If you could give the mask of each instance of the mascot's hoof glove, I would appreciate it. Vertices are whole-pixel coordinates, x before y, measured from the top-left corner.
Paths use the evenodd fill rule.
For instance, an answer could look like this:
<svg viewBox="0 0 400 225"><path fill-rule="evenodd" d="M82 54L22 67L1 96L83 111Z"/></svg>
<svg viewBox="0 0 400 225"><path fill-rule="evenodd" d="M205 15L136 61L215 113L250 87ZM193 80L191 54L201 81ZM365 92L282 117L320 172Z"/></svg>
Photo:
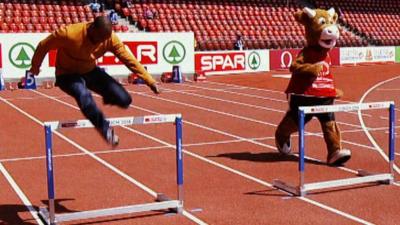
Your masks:
<svg viewBox="0 0 400 225"><path fill-rule="evenodd" d="M334 98L338 99L342 98L344 94L345 93L341 90L340 89L336 89L336 97Z"/></svg>
<svg viewBox="0 0 400 225"><path fill-rule="evenodd" d="M334 152L328 156L327 164L331 166L340 166L344 164L346 162L351 158L351 151L347 149L341 149Z"/></svg>

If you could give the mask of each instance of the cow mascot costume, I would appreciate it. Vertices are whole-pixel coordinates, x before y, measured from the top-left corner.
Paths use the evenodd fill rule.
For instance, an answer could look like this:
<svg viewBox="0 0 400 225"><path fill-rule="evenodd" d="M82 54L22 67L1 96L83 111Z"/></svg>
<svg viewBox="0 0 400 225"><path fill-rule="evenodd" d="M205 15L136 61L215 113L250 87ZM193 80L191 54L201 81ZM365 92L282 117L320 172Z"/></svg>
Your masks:
<svg viewBox="0 0 400 225"><path fill-rule="evenodd" d="M295 20L305 27L305 36L308 44L301 51L294 62L290 65L291 78L285 93L287 94L289 103L289 109L277 128L275 135L276 146L280 153L285 154L290 154L291 149L290 135L298 130L298 108L302 106L333 105L335 99L340 98L344 93L340 90L335 88L333 79L333 75L330 70L331 59L328 52L334 47L339 36L339 31L336 24L338 17L333 8L328 10L312 9L306 7L301 11L295 13ZM335 119L334 113L323 113L321 114L306 114L304 123L308 123L315 116L320 122L328 152L327 157L327 164L333 166L337 166L341 165L350 159L351 155L350 150L341 148L341 134Z"/></svg>

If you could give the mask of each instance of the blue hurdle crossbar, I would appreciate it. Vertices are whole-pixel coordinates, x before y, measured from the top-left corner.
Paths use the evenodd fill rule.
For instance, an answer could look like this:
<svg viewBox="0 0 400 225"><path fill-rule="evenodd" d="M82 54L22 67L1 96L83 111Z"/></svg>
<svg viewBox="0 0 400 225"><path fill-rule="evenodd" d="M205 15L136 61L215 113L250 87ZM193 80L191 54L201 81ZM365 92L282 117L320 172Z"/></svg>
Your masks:
<svg viewBox="0 0 400 225"><path fill-rule="evenodd" d="M54 225L58 223L76 220L118 215L141 212L156 210L173 209L178 213L182 213L183 209L183 163L182 140L182 118L181 114L168 114L166 115L154 115L138 117L124 117L107 119L109 120L111 126L122 126L167 123L174 123L176 128L176 156L177 192L177 200L171 200L163 194L159 194L156 200L158 202L103 209L70 213L56 215L55 210L55 206L54 204L55 198L53 157L52 152L52 132L59 129L76 128L91 128L95 126L88 120L64 121L53 121L44 123L45 131L46 155L47 181L49 207L40 207L39 211L39 215L47 224Z"/></svg>
<svg viewBox="0 0 400 225"><path fill-rule="evenodd" d="M377 102L367 103L351 104L325 105L305 107L299 107L299 117L298 121L299 133L299 185L297 186L290 185L280 180L274 180L273 185L278 188L298 196L304 196L308 191L320 189L344 186L352 185L370 182L376 182L390 184L394 181L394 169L393 171L395 152L395 107L394 102L390 101L386 102ZM359 170L357 174L361 177L343 179L328 181L305 184L304 178L305 176L305 147L304 120L306 114L314 114L334 112L343 112L367 110L371 110L375 109L389 109L389 150L388 154L389 162L389 173L373 174L363 170Z"/></svg>

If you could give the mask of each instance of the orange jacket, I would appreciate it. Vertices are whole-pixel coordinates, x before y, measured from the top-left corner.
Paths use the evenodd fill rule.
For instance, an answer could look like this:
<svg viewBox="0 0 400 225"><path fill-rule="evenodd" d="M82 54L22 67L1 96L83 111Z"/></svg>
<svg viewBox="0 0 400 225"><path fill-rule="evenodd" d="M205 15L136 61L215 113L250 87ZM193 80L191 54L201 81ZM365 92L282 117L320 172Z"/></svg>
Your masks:
<svg viewBox="0 0 400 225"><path fill-rule="evenodd" d="M111 52L133 72L142 78L148 84L152 84L156 82L153 78L138 61L136 58L125 49L124 45L117 36L113 32L110 38L103 42L96 45L92 44L87 35L87 29L90 23L77 23L59 29L40 42L37 47L32 60L32 68L39 68L45 56L50 50L57 49L56 70L56 75L67 74L84 74L89 72L96 67L96 59L104 55L107 51Z"/></svg>

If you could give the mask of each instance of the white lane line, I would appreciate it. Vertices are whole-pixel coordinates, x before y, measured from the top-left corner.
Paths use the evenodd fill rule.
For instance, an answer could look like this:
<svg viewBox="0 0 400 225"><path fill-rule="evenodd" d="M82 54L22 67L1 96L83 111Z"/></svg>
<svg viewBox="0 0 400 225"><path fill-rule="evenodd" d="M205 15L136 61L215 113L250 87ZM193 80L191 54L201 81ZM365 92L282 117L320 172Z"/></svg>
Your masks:
<svg viewBox="0 0 400 225"><path fill-rule="evenodd" d="M151 195L155 198L157 197L157 193L145 185L135 179L131 177L114 166L96 155L60 133L61 132L54 131L53 133L83 152L114 172L124 178L144 191ZM9 102L5 100L0 97L0 101L1 100L32 120L39 124L43 126L45 124L38 119L20 108ZM183 215L190 219L198 224L205 225L207 224L189 213L184 209ZM78 109L77 107L70 104L57 99L42 93L38 91L32 91L43 96L45 96L56 101L61 102L68 105L73 108Z"/></svg>
<svg viewBox="0 0 400 225"><path fill-rule="evenodd" d="M169 146L156 146L154 147L130 148L122 149L106 150L90 151L93 153L97 155L107 154L122 153L134 152L143 151L155 150L164 149L168 147ZM182 147L201 146L211 145L224 144L228 144L233 143L242 142L241 140L233 139L229 140L221 141L205 142L204 142L188 144L183 144ZM0 163L4 162L8 162L27 161L44 159L46 158L45 154L40 156L23 157L2 159L1 158ZM82 152L82 153L57 154L53 155L53 158L74 157L75 156L87 156L87 154ZM270 139L272 139L272 137L264 137L263 140ZM252 138L256 140L261 138Z"/></svg>
<svg viewBox="0 0 400 225"><path fill-rule="evenodd" d="M18 196L30 213L39 225L44 225L40 218L39 217L36 210L32 205L32 204L24 193L12 177L3 165L4 164L0 163L0 170L11 186L12 188Z"/></svg>
<svg viewBox="0 0 400 225"><path fill-rule="evenodd" d="M22 100L32 100L47 99L44 97L38 96L32 97L33 96L29 97L20 97L6 98L2 98L9 101ZM67 95L60 95L58 96L54 96L58 98L70 97Z"/></svg>
<svg viewBox="0 0 400 225"><path fill-rule="evenodd" d="M205 111L212 112L217 114L221 114L225 116L228 116L252 122L270 126L277 127L277 125L272 123L266 122L259 120L241 116L235 114L223 112L221 111L215 110L208 108L195 105L181 102L156 96L149 95L145 94L138 94L132 91L127 91L130 93L150 98L169 102L184 106L202 110ZM352 145L359 147L365 147L369 149L376 150L370 146L368 146L350 141L342 140L342 143L344 143ZM323 137L323 135L309 132L305 132L314 136ZM360 128L362 127L360 126L356 126Z"/></svg>
<svg viewBox="0 0 400 225"><path fill-rule="evenodd" d="M283 114L286 113L286 110L280 110L273 108L265 107L252 104L245 103L237 101L228 100L221 98L213 97L205 95L200 94L190 93L176 92L178 93L191 96L218 101L224 102L236 105L240 105L252 108L274 112L283 113ZM340 121L337 121L338 124L341 124L353 127L361 128L361 126L359 125L348 123ZM352 113L357 115L357 113L354 112ZM165 89L168 90L170 89Z"/></svg>
<svg viewBox="0 0 400 225"><path fill-rule="evenodd" d="M342 140L342 142L360 147L366 148L372 150L377 151L377 149L375 147L357 143L348 141ZM152 98L159 99L171 102L178 104L183 104L186 106L197 108L198 106L193 105L179 102L167 99L161 98L158 97L158 98L152 96L146 95L142 95L144 96ZM307 132L307 134L315 136L320 136L320 137L324 136L322 134L318 134ZM270 145L263 144L264 147L275 149L275 147ZM202 107L200 107L201 109L209 111L207 110L209 109ZM260 144L253 141L249 141L252 143L258 144ZM375 129L373 128L366 128L366 127L363 129ZM131 93L135 93L130 91L129 91ZM258 121L261 123L262 123L262 121ZM360 127L362 126L358 126L356 127ZM240 140L244 140L243 138ZM345 168L342 169L346 170ZM224 112L219 112L222 113ZM213 111L215 111L214 109ZM351 125L350 123L349 125ZM239 138L241 138L240 136Z"/></svg>
<svg viewBox="0 0 400 225"><path fill-rule="evenodd" d="M222 86L235 87L245 87L247 89L251 90L255 90L263 92L276 93L282 94L282 91L272 90L268 89L264 89L251 87L238 85L234 84L230 84L218 82L209 81L205 81L202 83L208 83Z"/></svg>
<svg viewBox="0 0 400 225"><path fill-rule="evenodd" d="M273 108L265 107L251 104L235 101L225 99L221 98L213 97L205 95L193 93L185 93L178 91L176 91L176 93L183 94L191 96L195 96L201 98L213 100L229 103L236 105L240 105L252 108L254 108L269 111L282 113L286 113L286 110L280 110ZM165 90L169 90L171 89L167 89Z"/></svg>
<svg viewBox="0 0 400 225"><path fill-rule="evenodd" d="M202 83L206 83L215 84L217 85L231 87L241 87L250 90L254 90L258 91L263 92L275 93L282 94L282 91L273 90L269 89L265 89L257 88L246 86L239 85L233 84L229 84L218 82L206 81ZM338 98L337 102L350 103L357 103L357 102L345 100L339 99Z"/></svg>
<svg viewBox="0 0 400 225"><path fill-rule="evenodd" d="M204 129L220 134L235 138L239 140L244 141L251 143L274 150L276 150L276 147L274 146L258 142L257 141L253 139L253 140L246 138L245 138L232 134L219 130L215 129L195 123L190 122L184 119L184 123L186 123L190 125ZM373 146L369 146L357 143L342 140L343 143L345 143L365 148L370 149L376 151L376 150ZM159 113L142 107L131 105L130 107L138 109L147 112L155 114L159 114ZM337 167L338 169L356 174L358 173L356 171L349 168L341 167ZM322 137L324 136L320 133L313 133L307 132L304 134L311 136L317 136ZM309 157L309 159L314 160L316 159L313 159ZM379 129L384 129L382 128L376 128ZM97 95L97 97L101 97L99 96ZM373 129L375 128L370 128Z"/></svg>
<svg viewBox="0 0 400 225"><path fill-rule="evenodd" d="M184 153L201 160L209 163L216 166L224 169L233 173L254 181L258 183L268 187L272 187L272 184L266 182L242 172L234 169L201 156L191 152L184 149L183 150ZM356 217L352 215L315 201L306 201L319 207L324 206L323 208L329 211L358 222L362 220L364 224L372 224L368 222ZM175 149L175 145L171 145L171 144L157 138L138 131L129 127L124 126L124 128L133 132L141 135L157 142L163 145L167 145ZM267 147L271 147L275 149L275 147L253 141L233 135L220 131L217 133L223 133L241 140L245 140L251 142ZM52 99L61 103L77 109L77 107L65 102L56 99ZM148 112L155 114L160 114L157 112L139 107L141 109ZM139 108L132 105L129 107L135 108ZM185 124L189 122L184 120ZM204 127L204 126L196 124L198 126ZM207 129L215 130L211 128ZM195 124L193 123L189 123L190 124ZM95 96L98 97L98 95Z"/></svg>
<svg viewBox="0 0 400 225"><path fill-rule="evenodd" d="M283 100L275 98L267 97L260 96L258 95L243 93L230 92L222 91L222 92L244 96L255 98L263 99L266 100L270 100L279 102L283 102L287 103L287 100ZM280 93L282 96L282 92L276 92L275 90L265 89L254 88L245 86L235 85L233 86L237 87L241 87L244 89L261 91L277 93ZM186 85L191 87L196 88L207 90L213 90L213 88L209 88L192 85ZM355 103L357 102L342 100L338 99L337 102L348 103ZM221 85L226 86L231 86L223 83L208 82L208 83L212 83ZM365 113L363 113L363 115L368 117L372 117L372 115ZM346 113L358 115L357 114L356 112L344 112Z"/></svg>
<svg viewBox="0 0 400 225"><path fill-rule="evenodd" d="M365 133L370 141L373 145L378 151L384 159L388 162L389 162L388 156L385 153L385 152L377 143L366 127L364 120L361 114L358 115L360 123L361 124L363 128ZM359 102L359 103L363 103L367 96L374 90L378 87L384 84L400 78L400 76L396 76L396 77L391 78L380 82L376 84L365 92L363 96L361 98ZM395 163L394 166L394 170L398 173L400 174L400 170L398 166Z"/></svg>
<svg viewBox="0 0 400 225"><path fill-rule="evenodd" d="M103 154L120 153L141 151L162 149L167 146L155 146L153 147L146 147L134 148L120 149L108 150L110 149L103 150L91 151L95 154ZM246 140L233 139L228 140L218 141L203 142L186 144L181 145L184 147L199 146L213 145L224 144L229 144L243 142ZM3 162L27 161L32 160L45 159L45 154L40 156L21 157L15 158L10 158L0 159L0 163ZM61 157L85 156L85 153L72 153L70 154L57 154L52 156L56 158ZM268 140L272 140L276 138L273 135L268 137L247 138L248 140L261 141ZM351 133L364 132L364 129L355 129L351 130L342 130L341 133ZM389 129L386 127L379 127L377 128L369 128L370 131L385 131L385 133L389 133L385 130ZM322 135L322 132L316 133L306 133L305 136L309 136ZM362 147L374 150L376 149L373 146L361 145L360 143L360 147ZM292 136L297 138L298 134L293 134ZM400 128L400 126L396 126L396 129ZM394 154L399 154L398 152Z"/></svg>
<svg viewBox="0 0 400 225"><path fill-rule="evenodd" d="M186 103L179 102L177 101L164 98L158 96L154 96L146 94L140 93L139 94L132 91L127 91L130 93L138 95L161 100L189 107L202 110L205 111L211 112L222 115L240 119L252 122L275 127L278 125L271 123L258 120L249 118L247 117L236 115L237 114L228 113L204 107L190 104Z"/></svg>
<svg viewBox="0 0 400 225"><path fill-rule="evenodd" d="M269 97L262 96L251 94L239 92L236 92L223 89L210 88L202 86L196 85L182 84L185 86L194 88L202 90L214 91L226 93L235 95L248 97L265 100L269 100L278 102L287 103L287 100L285 100ZM247 88L245 87L241 87L241 88L237 90L244 90Z"/></svg>
<svg viewBox="0 0 400 225"><path fill-rule="evenodd" d="M330 211L334 213L339 213L342 212L334 208L329 207L329 209L327 206L313 200L307 198L301 197L299 198L305 201L318 206L325 209ZM348 217L347 218L362 224L369 225L375 225L372 223L354 216L350 214L348 214L344 217Z"/></svg>
<svg viewBox="0 0 400 225"><path fill-rule="evenodd" d="M139 148L121 149L109 150L91 151L95 154L98 155L116 153L121 153L134 152L143 151L164 149L167 147L165 146L157 146L155 147L147 147ZM7 162L26 161L44 159L46 158L45 154L40 156L26 157L4 159L0 160L0 164L2 162ZM53 158L62 158L66 157L83 156L87 156L87 154L82 152L80 153L59 154L57 154L53 155Z"/></svg>
<svg viewBox="0 0 400 225"><path fill-rule="evenodd" d="M378 88L375 90L380 91L400 91L400 89L398 88Z"/></svg>
<svg viewBox="0 0 400 225"><path fill-rule="evenodd" d="M197 143L183 144L182 147L202 146L224 144L229 144L243 142L247 140L259 141L272 140L276 138L273 135L268 137L264 137L248 138L245 140L234 139L219 141L201 142ZM142 147L136 148L116 149L112 150L106 149L107 150L102 150L90 151L97 155L103 154L122 153L141 151L152 150L156 150L165 148L168 146L156 146L152 147ZM15 158L10 158L0 159L0 163L3 162L9 162L24 161L44 159L46 158L45 154L40 156L23 157ZM69 154L56 154L52 156L55 158L64 157L83 156L88 155L84 153L71 153ZM351 130L342 130L342 133L349 133L364 132L364 129L355 129ZM380 131L387 130L387 127L381 127L377 128L370 128L369 131ZM309 136L322 135L320 131L319 133L306 133L305 136ZM360 147L362 147L374 150L376 149L372 146L369 146L360 144ZM293 134L292 137L297 137L297 134ZM400 126L396 126L396 128L400 128ZM398 152L394 154L399 154ZM387 131L384 133L388 133Z"/></svg>

